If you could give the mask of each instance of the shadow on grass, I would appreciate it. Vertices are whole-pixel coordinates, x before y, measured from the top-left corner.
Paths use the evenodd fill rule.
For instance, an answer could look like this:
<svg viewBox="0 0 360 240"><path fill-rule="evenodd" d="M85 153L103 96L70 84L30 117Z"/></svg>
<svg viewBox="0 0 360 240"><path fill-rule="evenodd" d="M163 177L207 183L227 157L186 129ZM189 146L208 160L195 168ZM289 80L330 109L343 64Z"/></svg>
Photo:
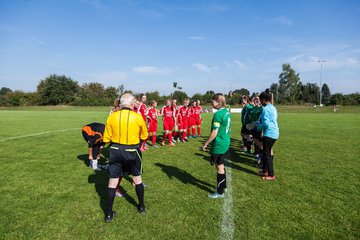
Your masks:
<svg viewBox="0 0 360 240"><path fill-rule="evenodd" d="M100 160L99 158L98 164L103 165L107 163L107 159L109 158L109 151L106 149L105 149L101 151ZM82 161L83 161L83 163L87 166L89 166L89 163L88 154L80 154L82 155L78 155L77 158Z"/></svg>
<svg viewBox="0 0 360 240"><path fill-rule="evenodd" d="M226 161L224 165L233 169L241 171L249 174L256 175L257 175L257 172L240 166L238 163L256 167L256 162L253 156L249 154L244 154L240 152L240 141L239 141L235 139L231 138L231 144L229 150L226 154L225 158L231 160L231 162ZM202 157L204 160L210 163L211 156L211 152L204 153L206 152L203 152L199 153L195 153L195 155ZM202 138L199 142L203 144L204 144L206 140Z"/></svg>
<svg viewBox="0 0 360 240"><path fill-rule="evenodd" d="M190 184L195 186L207 192L212 193L215 186L203 181L196 178L186 171L179 168L178 167L170 166L160 163L155 163L156 166L160 167L163 172L167 174L167 175L170 179L174 177L175 178L179 180L184 184Z"/></svg>
<svg viewBox="0 0 360 240"><path fill-rule="evenodd" d="M103 170L105 171L96 171L91 175L89 175L88 179L88 183L93 184L95 185L95 189L100 198L100 202L99 204L104 213L106 212L107 205L107 198L108 182L109 180L108 171ZM119 191L125 194L123 198L128 202L136 207L137 203L134 198L127 194L123 187L120 184ZM122 181L121 183L124 183L124 179L128 181L132 184L132 180L130 176L125 176ZM115 201L118 198L116 197Z"/></svg>
<svg viewBox="0 0 360 240"><path fill-rule="evenodd" d="M100 202L99 204L104 213L105 213L106 209L107 198L107 194L108 176L108 172L106 171L96 171L91 175L89 175L88 179L88 183L93 184L95 185L95 189L100 198Z"/></svg>

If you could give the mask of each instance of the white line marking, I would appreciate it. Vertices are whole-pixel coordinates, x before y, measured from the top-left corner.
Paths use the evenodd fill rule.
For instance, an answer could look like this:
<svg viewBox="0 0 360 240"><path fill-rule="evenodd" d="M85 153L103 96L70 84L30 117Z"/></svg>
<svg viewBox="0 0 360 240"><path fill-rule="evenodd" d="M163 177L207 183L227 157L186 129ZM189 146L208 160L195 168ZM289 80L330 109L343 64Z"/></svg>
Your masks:
<svg viewBox="0 0 360 240"><path fill-rule="evenodd" d="M233 239L235 226L234 221L233 207L232 186L232 182L231 165L231 161L230 159L226 159L226 160L230 166L226 168L226 178L227 192L225 193L224 200L222 207L222 211L223 215L222 214L221 230L220 239L223 240L231 240Z"/></svg>
<svg viewBox="0 0 360 240"><path fill-rule="evenodd" d="M0 139L0 143L1 142L12 140L28 137L30 137L42 135L53 133L60 132L68 131L73 130L81 130L78 128L72 128L70 129L66 129L51 131L43 132L32 134L24 135L13 137L2 139Z"/></svg>

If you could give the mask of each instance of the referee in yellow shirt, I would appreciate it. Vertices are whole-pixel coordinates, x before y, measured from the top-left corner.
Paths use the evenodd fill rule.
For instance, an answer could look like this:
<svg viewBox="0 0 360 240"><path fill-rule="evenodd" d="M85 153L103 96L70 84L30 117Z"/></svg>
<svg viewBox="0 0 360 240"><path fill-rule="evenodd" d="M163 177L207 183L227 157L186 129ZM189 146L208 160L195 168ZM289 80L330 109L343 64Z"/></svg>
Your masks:
<svg viewBox="0 0 360 240"><path fill-rule="evenodd" d="M139 213L145 213L144 196L144 187L141 176L142 168L140 145L140 141L145 141L148 137L147 127L141 115L133 111L135 100L134 96L128 93L121 95L120 102L120 110L115 112L108 117L105 128L103 142L110 145L109 171L108 196L107 210L105 216L105 222L110 223L115 216L115 212L112 210L115 196L115 191L120 177L129 172L133 175L133 180L138 198L139 202L138 209Z"/></svg>

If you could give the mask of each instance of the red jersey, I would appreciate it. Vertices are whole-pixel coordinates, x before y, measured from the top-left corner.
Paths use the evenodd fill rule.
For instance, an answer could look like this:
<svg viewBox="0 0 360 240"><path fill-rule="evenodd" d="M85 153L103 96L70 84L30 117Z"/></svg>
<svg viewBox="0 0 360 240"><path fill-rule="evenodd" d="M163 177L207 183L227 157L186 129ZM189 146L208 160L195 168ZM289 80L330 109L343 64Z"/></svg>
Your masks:
<svg viewBox="0 0 360 240"><path fill-rule="evenodd" d="M165 106L162 108L162 112L164 121L169 120L174 120L174 111L172 107L170 106Z"/></svg>
<svg viewBox="0 0 360 240"><path fill-rule="evenodd" d="M200 114L202 113L202 107L200 106L195 106L193 112L195 118L200 118Z"/></svg>
<svg viewBox="0 0 360 240"><path fill-rule="evenodd" d="M149 121L157 121L157 109L155 108L149 108L146 113L146 115Z"/></svg>
<svg viewBox="0 0 360 240"><path fill-rule="evenodd" d="M179 119L181 119L181 121L187 121L187 120L189 116L188 113L189 115L189 108L184 106L181 106L179 109Z"/></svg>
<svg viewBox="0 0 360 240"><path fill-rule="evenodd" d="M141 103L137 110L138 113L141 114L145 122L146 122L146 105L143 103Z"/></svg>

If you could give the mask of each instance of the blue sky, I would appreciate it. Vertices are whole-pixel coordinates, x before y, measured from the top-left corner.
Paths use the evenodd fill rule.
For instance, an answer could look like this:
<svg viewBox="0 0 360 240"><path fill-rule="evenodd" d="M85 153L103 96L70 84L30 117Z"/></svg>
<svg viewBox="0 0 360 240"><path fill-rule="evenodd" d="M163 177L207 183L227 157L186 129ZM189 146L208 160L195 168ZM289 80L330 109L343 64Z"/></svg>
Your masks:
<svg viewBox="0 0 360 240"><path fill-rule="evenodd" d="M345 93L360 92L360 1L343 0L323 1L310 0L286 1L253 1L231 0L227 1L149 0L145 1L129 0L0 0L0 87L7 87L13 90L35 91L40 80L51 74L64 74L81 83L99 82L107 86L117 86L124 84L125 88L140 92L157 90L162 94L168 94L173 91L172 83L177 82L190 96L197 92L203 93L207 90L226 92L244 87L253 92L260 92L277 81L283 63L289 63L298 72L303 83L320 83L320 64L318 59L327 61L323 64L323 82L328 84L332 93L339 92Z"/></svg>

